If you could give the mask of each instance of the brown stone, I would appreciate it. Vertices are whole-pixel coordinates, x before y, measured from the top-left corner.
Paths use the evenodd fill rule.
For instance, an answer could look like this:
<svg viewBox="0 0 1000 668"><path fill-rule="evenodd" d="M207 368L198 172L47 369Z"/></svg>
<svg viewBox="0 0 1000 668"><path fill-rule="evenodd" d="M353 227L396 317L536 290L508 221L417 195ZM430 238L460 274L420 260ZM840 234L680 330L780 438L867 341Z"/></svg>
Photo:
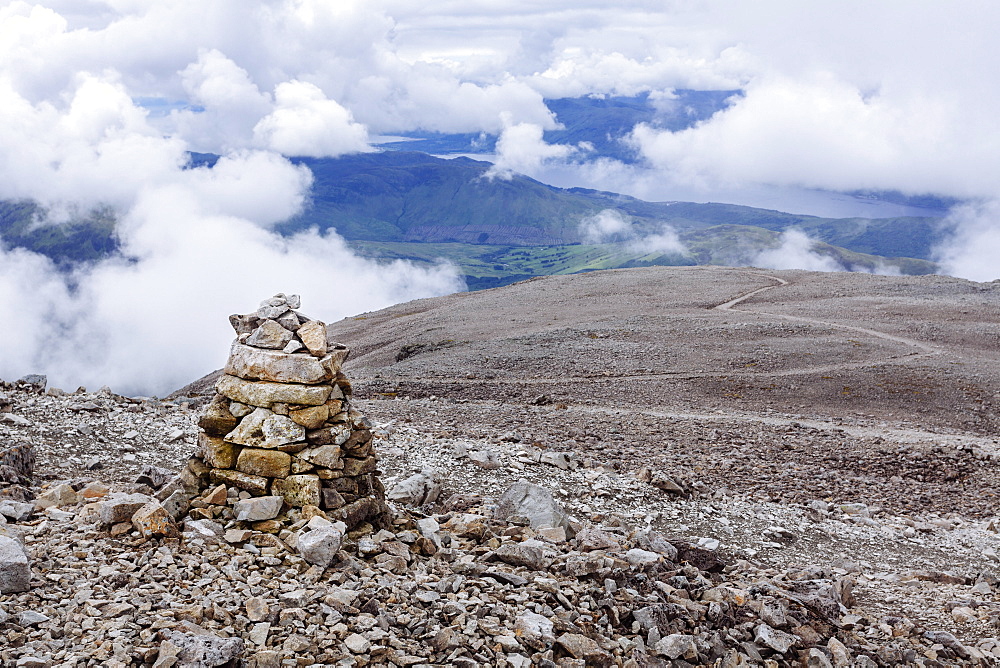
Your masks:
<svg viewBox="0 0 1000 668"><path fill-rule="evenodd" d="M273 519L252 522L250 525L253 530L269 534L275 534L281 531L284 527L281 521ZM259 547L268 546L275 546L271 540L265 540L263 546L261 543L261 537L253 536L251 541Z"/></svg>
<svg viewBox="0 0 1000 668"><path fill-rule="evenodd" d="M345 375L342 372L337 374L335 381L336 385L339 389L342 397L332 396L332 398L347 398L351 396L352 392L352 385Z"/></svg>
<svg viewBox="0 0 1000 668"><path fill-rule="evenodd" d="M306 441L313 445L326 445L331 444L339 446L347 441L350 437L352 432L350 426L346 423L342 423L306 432Z"/></svg>
<svg viewBox="0 0 1000 668"><path fill-rule="evenodd" d="M374 472L377 467L377 458L373 456L363 459L357 459L350 457L343 458L343 475L346 477L353 477Z"/></svg>
<svg viewBox="0 0 1000 668"><path fill-rule="evenodd" d="M150 501L135 512L131 519L131 523L144 539L148 539L157 536L175 537L179 535L178 529L167 511L156 501Z"/></svg>
<svg viewBox="0 0 1000 668"><path fill-rule="evenodd" d="M320 429L329 417L329 407L327 403L321 406L314 406L289 412L289 417L295 422L308 430Z"/></svg>
<svg viewBox="0 0 1000 668"><path fill-rule="evenodd" d="M374 443L370 440L365 443L349 449L345 446L341 446L344 450L345 455L356 458L366 458L371 456L374 452Z"/></svg>
<svg viewBox="0 0 1000 668"><path fill-rule="evenodd" d="M317 516L325 519L329 519L327 513L315 506L311 505L304 505L301 510L301 518L307 521Z"/></svg>
<svg viewBox="0 0 1000 668"><path fill-rule="evenodd" d="M329 510L337 509L343 507L346 502L343 496L334 489L324 487L321 491L322 508Z"/></svg>
<svg viewBox="0 0 1000 668"><path fill-rule="evenodd" d="M203 460L197 457L188 458L186 465L186 469L190 471L195 476L199 478L206 479L209 472L210 467L207 466Z"/></svg>
<svg viewBox="0 0 1000 668"><path fill-rule="evenodd" d="M198 424L209 436L223 436L237 426L237 418L231 413L228 400L220 394L216 394L199 418Z"/></svg>
<svg viewBox="0 0 1000 668"><path fill-rule="evenodd" d="M275 478L282 478L288 475L290 470L291 455L277 450L250 448L244 448L239 455L236 467L238 471L254 475Z"/></svg>
<svg viewBox="0 0 1000 668"><path fill-rule="evenodd" d="M381 506L375 499L369 497L360 499L351 503L336 511L335 515L345 522L349 528L353 528L365 521L375 517L380 514L383 510Z"/></svg>
<svg viewBox="0 0 1000 668"><path fill-rule="evenodd" d="M193 520L210 519L214 519L214 514L211 509L203 508L192 508L189 513L189 517Z"/></svg>
<svg viewBox="0 0 1000 668"><path fill-rule="evenodd" d="M365 428L353 430L349 437L341 446L346 450L356 450L362 448L370 442L372 438L371 431Z"/></svg>
<svg viewBox="0 0 1000 668"><path fill-rule="evenodd" d="M281 495L290 506L301 507L306 505L319 506L321 501L320 491L321 487L320 479L316 475L306 474L288 476L283 479L277 479L273 482L272 489L274 494Z"/></svg>
<svg viewBox="0 0 1000 668"><path fill-rule="evenodd" d="M328 468L318 467L315 471L316 475L323 480L331 480L337 478L343 477L342 471Z"/></svg>
<svg viewBox="0 0 1000 668"><path fill-rule="evenodd" d="M205 495L201 498L204 503L212 505L223 505L227 502L228 496L228 491L226 485L220 484L213 489L205 493Z"/></svg>
<svg viewBox="0 0 1000 668"><path fill-rule="evenodd" d="M214 468L232 468L235 464L239 450L239 446L226 441L219 437L210 435L206 433L199 433L198 445L205 463L207 467Z"/></svg>
<svg viewBox="0 0 1000 668"><path fill-rule="evenodd" d="M293 474L299 474L311 472L315 469L314 465L296 456L291 456L290 473Z"/></svg>
<svg viewBox="0 0 1000 668"><path fill-rule="evenodd" d="M358 479L352 478L337 477L325 481L324 485L336 490L341 493L352 493L356 494L358 491Z"/></svg>
<svg viewBox="0 0 1000 668"><path fill-rule="evenodd" d="M252 494L261 495L267 494L270 480L264 477L245 473L238 471L225 469L213 468L210 472L210 478L212 482L224 484L242 489L248 491Z"/></svg>
<svg viewBox="0 0 1000 668"><path fill-rule="evenodd" d="M325 325L322 321L313 320L302 324L297 331L297 335L312 355L316 357L324 357L327 353L327 330ZM339 363L336 370L339 371Z"/></svg>

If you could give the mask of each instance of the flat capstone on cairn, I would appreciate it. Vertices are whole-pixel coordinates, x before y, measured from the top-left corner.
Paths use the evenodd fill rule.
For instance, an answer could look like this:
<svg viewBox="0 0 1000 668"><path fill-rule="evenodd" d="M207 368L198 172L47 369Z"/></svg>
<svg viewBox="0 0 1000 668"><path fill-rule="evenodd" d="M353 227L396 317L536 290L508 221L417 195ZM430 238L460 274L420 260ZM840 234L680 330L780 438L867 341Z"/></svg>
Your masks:
<svg viewBox="0 0 1000 668"><path fill-rule="evenodd" d="M343 522L348 530L366 531L392 526L372 442L371 422L350 404L351 384L340 369L350 352L347 347L329 340L325 324L297 312L300 296L279 294L263 302L255 313L229 316L237 335L222 375L215 385L216 393L201 415L198 453L186 467L188 481L197 485L206 503L195 504L190 514L212 519L214 504L231 506L236 520L251 523L270 522L290 508L300 509L301 516L323 515L325 519Z"/></svg>

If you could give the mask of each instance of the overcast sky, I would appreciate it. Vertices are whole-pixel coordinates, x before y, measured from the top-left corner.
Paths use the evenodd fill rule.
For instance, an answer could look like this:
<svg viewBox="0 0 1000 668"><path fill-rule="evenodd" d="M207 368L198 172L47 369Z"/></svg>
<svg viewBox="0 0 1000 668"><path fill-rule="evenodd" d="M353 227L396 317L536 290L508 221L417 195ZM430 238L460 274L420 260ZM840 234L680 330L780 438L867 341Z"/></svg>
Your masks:
<svg viewBox="0 0 1000 668"><path fill-rule="evenodd" d="M53 219L96 204L111 204L123 215L122 242L134 262L109 261L82 271L67 285L41 258L0 249L0 298L28 310L30 324L45 336L25 334L16 353L0 353L0 378L20 371L74 369L62 382L107 375L131 389L150 385L130 371L127 356L142 356L128 340L157 334L132 329L166 309L188 308L191 331L160 333L196 358L155 389L214 364L193 332L211 319L213 342L227 336L218 309L249 310L268 291L293 290L310 262L326 267L303 292L306 310L328 320L409 297L451 291L461 284L447 266L425 273L401 264L389 272L350 255L338 238L280 240L268 227L299 208L311 177L283 159L290 155L332 156L371 149L379 136L414 130L500 133L498 162L504 168L642 195L674 190L719 200L712 194L795 188L845 190L873 188L954 196L971 201L954 218L955 236L939 253L948 272L978 280L998 279L1000 166L998 39L1000 2L734 0L532 1L292 0L55 0L36 2L0 2L0 198L34 198L51 207ZM640 168L589 159L580 147L547 145L541 132L557 127L544 98L649 93L667 105L675 88L745 91L730 107L691 129L673 133L652 127L637 126L629 137L646 162ZM223 170L182 170L188 149L227 155ZM77 339L89 336L96 342L79 365ZM316 247L344 261L324 264ZM329 284L348 286L333 298ZM45 288L27 300L25 290Z"/></svg>

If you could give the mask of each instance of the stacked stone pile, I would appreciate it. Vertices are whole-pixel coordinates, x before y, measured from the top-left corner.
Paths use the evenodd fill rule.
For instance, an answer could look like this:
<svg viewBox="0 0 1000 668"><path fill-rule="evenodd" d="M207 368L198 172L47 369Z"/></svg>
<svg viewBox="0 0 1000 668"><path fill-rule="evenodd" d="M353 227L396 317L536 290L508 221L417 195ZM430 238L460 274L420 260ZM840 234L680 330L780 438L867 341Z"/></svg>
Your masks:
<svg viewBox="0 0 1000 668"><path fill-rule="evenodd" d="M343 521L351 530L366 522L374 526L385 525L388 510L384 500L385 492L376 472L377 460L372 444L371 422L350 404L351 384L340 369L350 350L328 339L325 324L298 313L300 297L280 294L263 302L257 312L229 317L237 335L223 374L216 385L216 394L200 418L199 456L188 465L202 489L215 489L223 497L233 488L242 497L272 497L274 502L259 502L272 510L285 506L322 509L330 518Z"/></svg>

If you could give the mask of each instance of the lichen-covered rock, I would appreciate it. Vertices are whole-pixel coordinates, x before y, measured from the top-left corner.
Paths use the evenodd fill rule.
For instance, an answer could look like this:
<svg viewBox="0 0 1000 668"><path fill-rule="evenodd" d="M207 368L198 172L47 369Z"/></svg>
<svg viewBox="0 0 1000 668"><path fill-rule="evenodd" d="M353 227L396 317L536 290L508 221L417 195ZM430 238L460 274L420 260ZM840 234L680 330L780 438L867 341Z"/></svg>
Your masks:
<svg viewBox="0 0 1000 668"><path fill-rule="evenodd" d="M294 507L302 507L308 505L319 506L322 500L321 491L321 483L318 476L310 474L303 474L299 475L290 475L283 479L276 479L272 484L272 490L274 494L282 496L288 504Z"/></svg>
<svg viewBox="0 0 1000 668"><path fill-rule="evenodd" d="M326 355L327 351L327 332L325 324L319 321L314 320L302 324L297 331L298 336L309 351L311 355L318 357L322 357Z"/></svg>
<svg viewBox="0 0 1000 668"><path fill-rule="evenodd" d="M289 343L295 334L271 319L264 319L248 338L247 343L252 346L262 348L279 350ZM285 311L288 310L286 306Z"/></svg>
<svg viewBox="0 0 1000 668"><path fill-rule="evenodd" d="M246 380L224 373L216 383L217 391L231 400L257 407L268 408L276 403L307 405L322 405L331 397L332 388L327 385L307 385Z"/></svg>
<svg viewBox="0 0 1000 668"><path fill-rule="evenodd" d="M237 427L225 437L226 441L243 445L261 448L275 448L287 444L304 441L305 437L305 429L286 416L276 414L264 408L258 408L241 420Z"/></svg>
<svg viewBox="0 0 1000 668"><path fill-rule="evenodd" d="M317 447L308 448L301 451L296 455L298 458L309 463L329 469L342 469L344 465L342 458L342 452L339 446L330 444Z"/></svg>
<svg viewBox="0 0 1000 668"><path fill-rule="evenodd" d="M320 429L329 417L330 413L328 404L324 404L320 406L314 406L296 410L290 411L288 417L295 422L308 430Z"/></svg>
<svg viewBox="0 0 1000 668"><path fill-rule="evenodd" d="M316 384L330 381L335 377L340 368L334 364L334 359L331 355L319 358L306 354L296 353L289 354L279 350L267 350L233 342L224 372L248 380L259 380L286 383Z"/></svg>

